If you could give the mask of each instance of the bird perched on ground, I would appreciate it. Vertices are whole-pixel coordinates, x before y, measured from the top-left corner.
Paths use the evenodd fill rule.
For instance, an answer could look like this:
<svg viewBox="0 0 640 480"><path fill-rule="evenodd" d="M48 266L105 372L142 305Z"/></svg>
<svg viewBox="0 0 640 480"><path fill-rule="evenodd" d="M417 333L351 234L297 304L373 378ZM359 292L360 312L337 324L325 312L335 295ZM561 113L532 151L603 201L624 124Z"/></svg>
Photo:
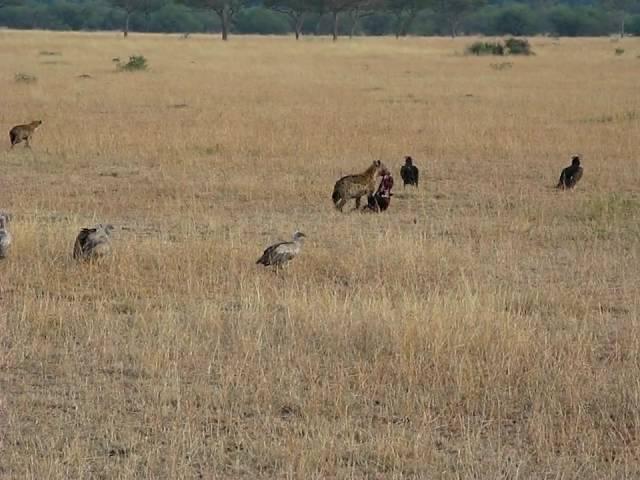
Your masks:
<svg viewBox="0 0 640 480"><path fill-rule="evenodd" d="M82 228L79 233L75 241L73 252L73 259L88 259L102 257L108 255L111 251L110 237L111 231L115 228L109 224L106 225L100 224L90 228Z"/></svg>
<svg viewBox="0 0 640 480"><path fill-rule="evenodd" d="M419 170L413 163L413 159L409 156L405 156L405 164L401 168L400 173L404 183L404 188L407 185L414 185L418 188L419 180Z"/></svg>
<svg viewBox="0 0 640 480"><path fill-rule="evenodd" d="M581 164L579 155L574 155L572 158L572 162L570 166L563 169L557 186L556 188L565 189L570 189L576 186L577 182L582 178L583 172L583 168Z"/></svg>
<svg viewBox="0 0 640 480"><path fill-rule="evenodd" d="M264 251L261 257L257 260L256 264L261 264L265 266L273 266L277 269L281 267L286 263L296 257L299 253L304 242L305 234L301 232L297 231L293 234L293 240L288 242L280 242L270 246Z"/></svg>
<svg viewBox="0 0 640 480"><path fill-rule="evenodd" d="M12 242L12 237L11 233L7 230L8 219L8 215L0 213L0 258L4 258L7 256L9 248Z"/></svg>

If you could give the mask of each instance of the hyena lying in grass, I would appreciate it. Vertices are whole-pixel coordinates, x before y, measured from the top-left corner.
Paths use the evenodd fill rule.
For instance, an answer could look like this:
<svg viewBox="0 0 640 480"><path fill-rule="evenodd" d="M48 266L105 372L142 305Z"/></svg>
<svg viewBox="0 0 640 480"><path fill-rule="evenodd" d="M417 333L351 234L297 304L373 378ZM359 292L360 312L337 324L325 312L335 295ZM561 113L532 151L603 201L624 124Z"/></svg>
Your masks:
<svg viewBox="0 0 640 480"><path fill-rule="evenodd" d="M332 196L333 201L337 209L341 211L348 200L355 198L356 202L356 209L360 209L360 202L362 195L367 196L374 193L376 189L376 177L383 175L386 169L380 160L375 160L366 171L360 174L350 175L343 177L336 182Z"/></svg>
<svg viewBox="0 0 640 480"><path fill-rule="evenodd" d="M37 128L42 124L42 120L38 120L32 122L28 124L20 125L13 127L9 132L11 144L11 149L17 144L25 140L25 145L30 148L29 142L31 137Z"/></svg>

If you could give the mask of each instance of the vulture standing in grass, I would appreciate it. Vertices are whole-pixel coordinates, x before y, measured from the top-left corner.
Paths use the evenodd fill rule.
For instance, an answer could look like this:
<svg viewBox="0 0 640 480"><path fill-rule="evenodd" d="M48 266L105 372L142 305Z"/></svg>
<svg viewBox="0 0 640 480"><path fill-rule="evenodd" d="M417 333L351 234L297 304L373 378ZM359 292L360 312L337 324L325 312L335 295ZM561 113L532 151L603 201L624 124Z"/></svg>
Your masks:
<svg viewBox="0 0 640 480"><path fill-rule="evenodd" d="M583 175L583 167L581 166L580 157L579 155L575 155L572 157L572 161L571 165L563 169L557 186L556 188L563 189L570 189L574 188Z"/></svg>
<svg viewBox="0 0 640 480"><path fill-rule="evenodd" d="M11 233L7 229L8 219L8 215L0 213L0 258L4 258L7 256L10 245L11 245L12 239Z"/></svg>
<svg viewBox="0 0 640 480"><path fill-rule="evenodd" d="M110 233L114 229L113 225L108 224L106 225L100 224L90 228L82 228L76 239L74 246L73 255L73 259L88 259L102 257L107 255L111 252Z"/></svg>
<svg viewBox="0 0 640 480"><path fill-rule="evenodd" d="M256 263L266 266L273 266L277 269L281 267L286 263L298 255L304 242L305 234L296 230L293 236L293 240L289 242L280 242L268 247L257 261Z"/></svg>
<svg viewBox="0 0 640 480"><path fill-rule="evenodd" d="M401 168L400 173L404 183L404 188L407 185L413 185L418 188L419 178L419 171L417 167L413 163L413 159L409 156L405 156L405 164Z"/></svg>

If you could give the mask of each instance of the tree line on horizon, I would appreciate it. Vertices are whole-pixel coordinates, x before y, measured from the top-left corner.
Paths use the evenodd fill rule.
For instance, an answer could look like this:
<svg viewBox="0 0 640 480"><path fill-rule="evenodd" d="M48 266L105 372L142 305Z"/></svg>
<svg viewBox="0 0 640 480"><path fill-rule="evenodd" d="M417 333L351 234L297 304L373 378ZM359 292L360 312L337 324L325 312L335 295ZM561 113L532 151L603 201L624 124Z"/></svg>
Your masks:
<svg viewBox="0 0 640 480"><path fill-rule="evenodd" d="M397 37L409 35L478 35L497 36L504 35L527 36L541 34L564 36L602 36L614 33L640 35L640 0L524 0L511 2L502 0L0 0L0 26L22 29L82 30L122 30L125 38L129 31L179 33L219 32L226 41L231 33L250 34L294 34L296 39L303 35L331 35L335 41L341 35L393 35Z"/></svg>

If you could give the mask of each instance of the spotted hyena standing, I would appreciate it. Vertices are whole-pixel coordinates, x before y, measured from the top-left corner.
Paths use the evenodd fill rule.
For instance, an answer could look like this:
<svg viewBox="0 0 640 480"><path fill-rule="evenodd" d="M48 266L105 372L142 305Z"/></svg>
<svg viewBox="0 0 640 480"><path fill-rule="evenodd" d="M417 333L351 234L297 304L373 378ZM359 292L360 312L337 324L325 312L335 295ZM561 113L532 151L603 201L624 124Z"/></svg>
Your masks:
<svg viewBox="0 0 640 480"><path fill-rule="evenodd" d="M42 124L42 120L38 120L30 123L29 124L19 125L12 128L9 133L11 142L11 149L17 144L25 140L25 145L30 148L29 142L33 134L38 127Z"/></svg>
<svg viewBox="0 0 640 480"><path fill-rule="evenodd" d="M356 198L356 209L360 208L360 200L362 196L367 196L374 193L376 189L376 177L381 176L386 170L381 161L375 160L367 170L360 174L350 175L343 177L336 182L332 196L333 201L337 209L341 211L348 200Z"/></svg>

